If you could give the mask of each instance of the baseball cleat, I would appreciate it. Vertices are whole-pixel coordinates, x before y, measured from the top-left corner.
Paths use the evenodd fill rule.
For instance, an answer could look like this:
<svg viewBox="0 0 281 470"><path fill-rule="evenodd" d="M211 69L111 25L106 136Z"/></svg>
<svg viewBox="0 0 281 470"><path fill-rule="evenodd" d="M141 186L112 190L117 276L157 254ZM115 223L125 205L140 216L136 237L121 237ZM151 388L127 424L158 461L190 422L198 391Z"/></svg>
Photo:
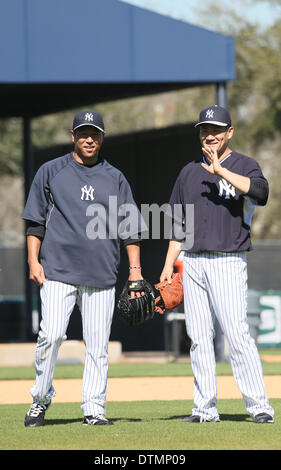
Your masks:
<svg viewBox="0 0 281 470"><path fill-rule="evenodd" d="M274 420L272 416L266 413L258 413L254 418L254 422L257 423L274 423Z"/></svg>
<svg viewBox="0 0 281 470"><path fill-rule="evenodd" d="M182 419L183 422L199 423L206 422L218 422L220 421L218 416L215 417L211 419L208 419L202 416L198 415L189 415L191 416L187 416Z"/></svg>
<svg viewBox="0 0 281 470"><path fill-rule="evenodd" d="M33 403L30 407L30 408L25 417L25 419L24 423L26 427L34 427L43 426L44 424L45 413L51 404L43 405L37 403Z"/></svg>
<svg viewBox="0 0 281 470"><path fill-rule="evenodd" d="M109 421L105 416L100 414L101 415L93 416L92 415L86 416L84 418L83 425L113 425L113 422Z"/></svg>

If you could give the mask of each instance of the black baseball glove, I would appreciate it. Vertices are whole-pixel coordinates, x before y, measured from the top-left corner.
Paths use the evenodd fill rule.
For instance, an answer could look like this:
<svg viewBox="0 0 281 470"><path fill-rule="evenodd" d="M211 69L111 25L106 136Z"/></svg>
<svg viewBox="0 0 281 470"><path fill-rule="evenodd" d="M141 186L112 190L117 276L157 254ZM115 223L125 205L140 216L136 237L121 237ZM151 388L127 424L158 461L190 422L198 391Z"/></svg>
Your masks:
<svg viewBox="0 0 281 470"><path fill-rule="evenodd" d="M125 323L130 326L134 326L142 324L145 321L153 318L155 311L155 296L154 291L151 285L145 280L138 280L136 281L127 281L120 296L118 301L117 306L120 316ZM130 298L130 291L139 292L145 292L142 296L138 297Z"/></svg>

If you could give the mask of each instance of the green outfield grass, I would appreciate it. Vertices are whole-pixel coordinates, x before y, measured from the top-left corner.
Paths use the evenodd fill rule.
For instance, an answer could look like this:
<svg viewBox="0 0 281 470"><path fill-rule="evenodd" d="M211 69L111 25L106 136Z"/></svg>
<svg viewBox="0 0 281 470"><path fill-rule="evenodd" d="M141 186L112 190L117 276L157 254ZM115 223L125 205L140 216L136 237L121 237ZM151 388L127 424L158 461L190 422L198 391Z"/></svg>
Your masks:
<svg viewBox="0 0 281 470"><path fill-rule="evenodd" d="M23 420L29 405L0 405L0 450L8 451L23 450L112 450L176 450L281 450L281 399L271 399L270 401L275 410L275 424L256 425L246 412L242 399L232 399L230 400L219 400L218 407L221 419L221 423L204 423L200 424L182 423L182 417L191 412L194 403L190 400L170 401L108 402L106 415L114 421L114 426L96 427L82 426L82 411L79 403L54 403L47 412L45 426L38 428L24 428ZM112 364L109 368L109 377L187 376L192 374L190 363L179 363L150 364ZM34 379L34 367L6 367L0 369L0 380ZM58 364L55 371L55 378L82 378L83 364L74 364L62 365ZM264 375L281 375L281 363L263 362ZM230 363L217 363L217 375L232 375ZM280 351L265 350L264 354L280 354Z"/></svg>
<svg viewBox="0 0 281 470"><path fill-rule="evenodd" d="M25 428L23 422L27 407L26 405L0 405L1 418L0 423L0 450L157 450L281 450L281 400L277 399L270 400L276 411L276 418L274 424L259 425L253 422L246 412L242 400L219 400L218 407L221 418L220 423L206 423L198 424L182 422L183 416L190 413L193 404L190 400L174 401L121 402L108 402L107 407L107 416L115 422L113 426L92 427L82 425L82 414L79 403L52 404L46 415L45 426L37 428Z"/></svg>
<svg viewBox="0 0 281 470"><path fill-rule="evenodd" d="M147 364L113 364L109 366L109 377L149 377L172 376L192 376L192 371L190 363L167 363L161 364L149 363ZM34 369L31 365L27 367L4 367L0 368L0 380L5 380L34 379ZM54 376L56 379L63 378L81 378L83 373L83 364L58 364L56 367ZM265 375L277 375L281 374L281 363L273 363L263 362L263 371ZM217 363L217 375L232 375L231 367L229 363Z"/></svg>

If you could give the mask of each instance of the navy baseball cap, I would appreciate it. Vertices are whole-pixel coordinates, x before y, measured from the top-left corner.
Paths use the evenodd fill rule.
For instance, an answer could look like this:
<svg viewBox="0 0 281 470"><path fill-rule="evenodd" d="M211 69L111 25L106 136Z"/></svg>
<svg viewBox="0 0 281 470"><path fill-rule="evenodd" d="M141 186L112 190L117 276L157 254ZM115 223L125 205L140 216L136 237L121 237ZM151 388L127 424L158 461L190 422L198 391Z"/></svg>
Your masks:
<svg viewBox="0 0 281 470"><path fill-rule="evenodd" d="M96 112L92 111L84 111L78 113L74 116L73 125L73 130L75 130L80 127L85 126L91 126L95 127L104 133L104 123L102 118L100 114Z"/></svg>
<svg viewBox="0 0 281 470"><path fill-rule="evenodd" d="M224 108L217 105L216 105L203 109L200 113L199 118L199 122L194 126L196 127L206 123L212 124L220 126L231 126L231 117L229 112Z"/></svg>

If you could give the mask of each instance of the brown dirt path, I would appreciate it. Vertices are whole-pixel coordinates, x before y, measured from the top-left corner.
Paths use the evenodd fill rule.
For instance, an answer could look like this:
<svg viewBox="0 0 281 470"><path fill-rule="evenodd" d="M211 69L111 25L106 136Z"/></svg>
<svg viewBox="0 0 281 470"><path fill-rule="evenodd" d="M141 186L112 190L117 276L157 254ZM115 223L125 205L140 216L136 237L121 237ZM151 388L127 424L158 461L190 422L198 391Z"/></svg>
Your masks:
<svg viewBox="0 0 281 470"><path fill-rule="evenodd" d="M108 378L108 384L107 401L133 401L156 400L184 400L193 399L193 377L159 377L155 378L147 377L139 377L135 378ZM35 381L25 380L4 380L0 382L0 404L10 404L31 403L31 398L29 391ZM67 402L81 402L82 392L82 379L57 379L53 382L57 394L52 403ZM218 377L218 399L241 398L241 394L232 376L226 376L222 377ZM267 394L269 398L281 398L281 375L264 376Z"/></svg>

